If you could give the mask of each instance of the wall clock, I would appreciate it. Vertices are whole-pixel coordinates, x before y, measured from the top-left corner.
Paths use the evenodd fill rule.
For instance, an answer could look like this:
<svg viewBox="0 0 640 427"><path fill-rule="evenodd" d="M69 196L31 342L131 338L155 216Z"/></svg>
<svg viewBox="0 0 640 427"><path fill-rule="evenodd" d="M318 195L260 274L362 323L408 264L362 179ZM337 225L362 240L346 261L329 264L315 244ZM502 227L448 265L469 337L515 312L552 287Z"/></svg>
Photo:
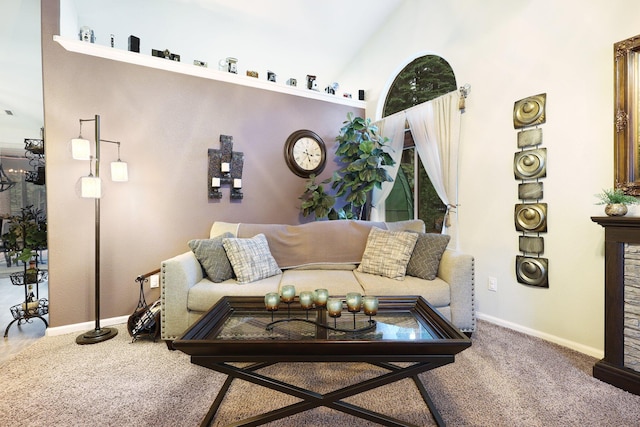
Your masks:
<svg viewBox="0 0 640 427"><path fill-rule="evenodd" d="M326 148L322 139L315 133L309 130L298 130L290 135L287 139L284 148L284 155L286 163L293 173L303 178L307 178L312 174L318 175L323 171L326 161Z"/></svg>

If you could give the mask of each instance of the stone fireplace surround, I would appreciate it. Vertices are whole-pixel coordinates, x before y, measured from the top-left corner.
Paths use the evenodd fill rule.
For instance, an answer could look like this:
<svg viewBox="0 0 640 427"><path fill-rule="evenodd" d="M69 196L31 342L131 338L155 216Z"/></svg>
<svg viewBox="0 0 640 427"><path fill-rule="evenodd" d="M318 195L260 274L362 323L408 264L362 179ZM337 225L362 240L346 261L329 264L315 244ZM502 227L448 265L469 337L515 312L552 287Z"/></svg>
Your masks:
<svg viewBox="0 0 640 427"><path fill-rule="evenodd" d="M604 358L595 364L593 370L594 377L635 394L640 395L640 217L594 217L590 219L605 228L605 339Z"/></svg>

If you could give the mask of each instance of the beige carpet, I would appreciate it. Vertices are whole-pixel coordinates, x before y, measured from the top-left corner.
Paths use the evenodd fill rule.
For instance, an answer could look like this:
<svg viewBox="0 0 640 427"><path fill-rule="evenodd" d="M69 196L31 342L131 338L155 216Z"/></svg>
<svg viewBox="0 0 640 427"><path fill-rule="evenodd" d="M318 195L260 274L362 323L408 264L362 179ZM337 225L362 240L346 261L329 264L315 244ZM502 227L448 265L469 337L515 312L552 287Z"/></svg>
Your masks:
<svg viewBox="0 0 640 427"><path fill-rule="evenodd" d="M191 364L186 354L168 351L163 343L140 341L132 343L123 326L115 339L95 345L81 346L75 344L75 335L44 338L13 358L0 365L0 425L49 426L196 426L207 411L225 377L221 374ZM640 398L594 379L590 374L595 359L576 352L481 321L471 347L457 356L455 363L421 375L448 426L640 426ZM344 386L352 381L371 377L380 369L363 364L304 364L277 364L260 371L305 386L323 393ZM420 426L431 426L433 422L413 383L405 380L350 398L350 402L394 416ZM218 426L291 403L296 399L241 381L235 381L213 425ZM332 410L319 408L268 425L273 426L371 426L375 424Z"/></svg>

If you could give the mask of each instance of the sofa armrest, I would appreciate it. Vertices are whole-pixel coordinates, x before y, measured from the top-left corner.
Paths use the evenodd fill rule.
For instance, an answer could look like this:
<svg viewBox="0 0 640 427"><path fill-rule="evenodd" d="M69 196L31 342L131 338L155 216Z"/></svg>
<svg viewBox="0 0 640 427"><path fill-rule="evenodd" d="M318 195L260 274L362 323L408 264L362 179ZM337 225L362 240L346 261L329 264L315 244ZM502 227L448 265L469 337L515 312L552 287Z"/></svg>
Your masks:
<svg viewBox="0 0 640 427"><path fill-rule="evenodd" d="M451 320L458 328L465 332L475 332L476 324L474 293L474 260L473 256L457 251L448 249L444 251L439 265L438 276L450 285L451 299L450 307L451 311Z"/></svg>
<svg viewBox="0 0 640 427"><path fill-rule="evenodd" d="M189 289L204 278L201 266L192 251L190 251L161 262L161 304L162 308L161 323L161 336L163 340L173 341L179 337L189 326L189 315L187 305L187 301Z"/></svg>

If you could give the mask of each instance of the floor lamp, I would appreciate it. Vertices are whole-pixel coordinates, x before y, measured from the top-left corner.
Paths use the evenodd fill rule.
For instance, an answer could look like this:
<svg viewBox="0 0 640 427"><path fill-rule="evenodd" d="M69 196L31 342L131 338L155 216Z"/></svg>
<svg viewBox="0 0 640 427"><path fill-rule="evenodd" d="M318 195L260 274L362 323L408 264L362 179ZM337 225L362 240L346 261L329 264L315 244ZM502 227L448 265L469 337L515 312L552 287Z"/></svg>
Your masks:
<svg viewBox="0 0 640 427"><path fill-rule="evenodd" d="M116 328L104 328L100 326L100 204L101 192L100 169L100 142L116 144L118 148L118 160L111 163L111 181L121 182L128 181L127 163L120 161L120 142L100 139L100 115L95 115L94 119L80 119L80 132L79 137L71 140L72 154L73 158L79 160L88 160L90 165L89 175L80 179L80 195L84 198L93 198L95 202L95 265L94 269L95 277L95 328L80 335L76 339L76 343L81 345L99 343L110 339L116 336L118 332ZM89 140L82 138L82 122L95 121L95 152L93 157L91 154L91 145ZM95 163L95 177L91 170L91 163Z"/></svg>

